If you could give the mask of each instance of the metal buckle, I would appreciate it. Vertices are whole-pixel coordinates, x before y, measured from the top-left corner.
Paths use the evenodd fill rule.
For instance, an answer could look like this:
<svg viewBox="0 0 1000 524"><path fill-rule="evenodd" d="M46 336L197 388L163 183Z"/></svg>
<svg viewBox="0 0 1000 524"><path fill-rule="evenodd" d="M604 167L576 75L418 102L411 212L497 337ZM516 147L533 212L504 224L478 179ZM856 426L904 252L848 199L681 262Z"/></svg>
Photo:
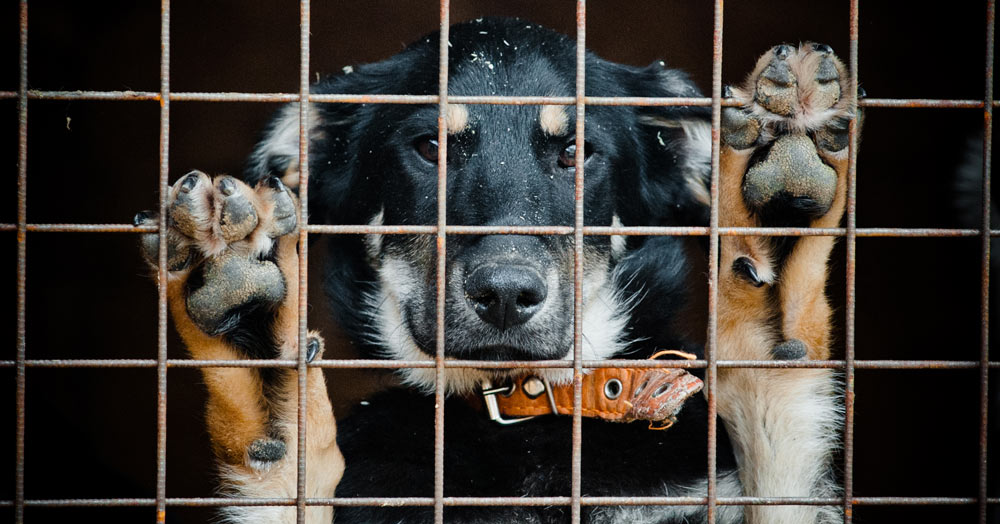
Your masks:
<svg viewBox="0 0 1000 524"><path fill-rule="evenodd" d="M512 388L516 387L514 383L506 387L500 387L494 388L489 379L484 379L481 383L481 390L490 420L502 425L511 425L527 421L537 417L539 415L514 418L504 418L500 412L498 403L494 395L514 392ZM552 390L547 378L542 377L552 414L559 415Z"/></svg>

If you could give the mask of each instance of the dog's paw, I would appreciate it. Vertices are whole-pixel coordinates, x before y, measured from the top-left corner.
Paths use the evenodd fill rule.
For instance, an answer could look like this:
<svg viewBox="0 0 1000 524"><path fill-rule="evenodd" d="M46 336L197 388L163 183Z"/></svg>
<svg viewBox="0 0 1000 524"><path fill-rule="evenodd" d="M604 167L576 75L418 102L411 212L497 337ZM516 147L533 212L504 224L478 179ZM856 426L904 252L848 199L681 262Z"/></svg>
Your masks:
<svg viewBox="0 0 1000 524"><path fill-rule="evenodd" d="M824 215L830 210L837 193L837 172L830 164L830 158L845 154L848 140L848 125L852 117L846 68L827 45L804 44L797 47L786 45L776 46L759 59L756 67L743 86L728 89L724 95L730 95L741 102L741 107L725 108L722 121L722 138L725 145L737 150L752 150L742 184L742 195L748 210L759 216L764 225L797 225Z"/></svg>
<svg viewBox="0 0 1000 524"><path fill-rule="evenodd" d="M214 336L225 334L237 326L243 313L252 308L272 307L282 302L286 295L286 282L276 261L280 238L295 232L297 224L295 196L276 178L269 178L252 187L232 177L222 176L213 179L203 173L195 171L181 178L171 187L168 197L167 265L172 278L185 278L186 312L195 325L205 333ZM159 239L157 234L146 234L141 241L142 252L151 265L157 263ZM135 216L135 225L154 225L157 219L153 213L141 212Z"/></svg>

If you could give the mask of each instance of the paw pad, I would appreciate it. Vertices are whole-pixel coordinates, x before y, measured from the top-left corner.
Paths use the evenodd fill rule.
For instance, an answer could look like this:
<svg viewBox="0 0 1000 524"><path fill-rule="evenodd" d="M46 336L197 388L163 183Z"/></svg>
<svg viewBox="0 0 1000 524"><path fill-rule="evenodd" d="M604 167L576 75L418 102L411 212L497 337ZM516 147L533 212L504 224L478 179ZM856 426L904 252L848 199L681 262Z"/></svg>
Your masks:
<svg viewBox="0 0 1000 524"><path fill-rule="evenodd" d="M239 320L236 309L246 306L277 304L284 298L285 286L283 277L278 267L272 262L249 259L231 254L226 254L206 260L203 270L204 285L191 291L187 299L187 310L189 315L199 328L212 336L226 332L231 325Z"/></svg>
<svg viewBox="0 0 1000 524"><path fill-rule="evenodd" d="M168 199L167 263L169 271L196 270L187 281L188 290L187 303L188 314L199 328L211 335L223 334L237 325L242 314L256 307L276 305L285 298L285 283L279 267L271 259L276 239L294 232L297 226L297 207L294 195L277 179L263 181L254 188L232 177L223 176L213 179L201 172L195 171L184 176L172 186ZM149 262L155 266L158 257L159 237L156 233L143 235L141 239L141 251ZM153 212L142 211L133 218L136 225L154 225L158 221Z"/></svg>
<svg viewBox="0 0 1000 524"><path fill-rule="evenodd" d="M835 170L821 160L812 141L808 137L801 135L787 135L776 140L764 159L752 166L745 175L743 186L743 196L749 208L759 212L766 205L780 196L786 196L796 199L809 199L815 204L801 207L809 207L816 216L826 213L832 204L836 192L837 176Z"/></svg>
<svg viewBox="0 0 1000 524"><path fill-rule="evenodd" d="M772 357L776 360L804 360L807 355L807 349L804 343L797 339L791 339L774 347L771 351Z"/></svg>
<svg viewBox="0 0 1000 524"><path fill-rule="evenodd" d="M269 438L258 439L251 443L247 450L248 457L252 463L257 463L258 466L269 465L282 459L286 453L286 444L281 440Z"/></svg>

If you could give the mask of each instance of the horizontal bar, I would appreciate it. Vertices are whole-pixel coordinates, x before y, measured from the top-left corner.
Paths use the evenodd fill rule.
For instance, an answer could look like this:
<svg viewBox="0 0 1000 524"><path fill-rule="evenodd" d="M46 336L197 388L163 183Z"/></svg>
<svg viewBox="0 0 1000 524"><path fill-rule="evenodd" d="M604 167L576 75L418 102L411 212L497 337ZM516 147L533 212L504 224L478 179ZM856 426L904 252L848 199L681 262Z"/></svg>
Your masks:
<svg viewBox="0 0 1000 524"><path fill-rule="evenodd" d="M28 90L28 98L32 100L94 100L117 101L158 101L161 93L152 91L90 91ZM258 102L281 103L299 101L299 95L291 93L198 92L171 92L168 97L173 101L216 102ZM919 108L980 109L984 107L984 100L958 99L881 98L866 98L859 101L859 106L869 108ZM589 96L584 101L585 105L605 106L710 106L712 98L702 97L611 97ZM311 102L321 103L438 104L438 95L413 95L313 94L309 96ZM575 97L537 96L448 96L449 103L503 105L575 105ZM16 99L19 94L15 91L0 91L0 99ZM739 106L738 102L733 99L722 99L722 106ZM1000 101L993 101L993 107L1000 107Z"/></svg>
<svg viewBox="0 0 1000 524"><path fill-rule="evenodd" d="M25 361L25 367L42 368L156 368L156 359L30 359ZM435 368L433 360L322 359L307 363L308 367L332 369L394 369ZM166 364L170 368L194 368L215 367L238 368L296 368L297 360L261 359L202 359L169 359ZM980 361L918 360L856 360L854 367L858 369L890 369L895 370L918 369L978 369ZM844 360L718 360L718 368L844 369L846 364ZM445 368L476 369L537 369L572 368L573 362L568 360L508 361L446 360ZM584 360L582 364L584 369L621 368L670 368L699 369L707 367L706 360ZM15 366L15 360L0 360L0 368L10 368ZM1000 368L1000 361L990 361L989 368Z"/></svg>
<svg viewBox="0 0 1000 524"><path fill-rule="evenodd" d="M166 499L166 505L174 507L239 507L262 506L294 506L297 500L293 498L269 498L175 497ZM355 498L306 498L306 505L348 507L373 506L383 507L432 506L435 500L430 497L359 497ZM445 506L562 506L571 504L571 497L444 497ZM25 507L140 507L155 506L155 498L107 498L103 499L38 499L25 501ZM580 503L585 506L704 505L708 499L703 497L593 497L583 496ZM975 505L979 499L972 497L852 497L852 505L878 506L901 505ZM838 505L843 503L843 499L810 497L718 497L717 505ZM13 507L13 500L0 500L0 507ZM1000 498L988 498L987 504L1000 504Z"/></svg>
<svg viewBox="0 0 1000 524"><path fill-rule="evenodd" d="M630 226L626 227L590 226L584 228L584 235L597 236L617 235L624 236L707 236L710 228L697 226L683 227ZM437 226L427 225L394 226L350 225L326 225L310 224L305 227L310 234L436 234ZM568 235L573 233L572 226L485 226L447 225L446 234L463 235L505 234L532 235ZM846 228L770 227L721 227L718 232L723 236L845 236ZM914 228L858 228L857 237L906 237L910 238L937 237L980 237L980 229ZM158 233L157 226L134 226L130 224L27 224L28 232L89 232L112 233ZM0 231L16 231L17 224L0 223ZM1000 229L990 231L991 237L1000 237Z"/></svg>

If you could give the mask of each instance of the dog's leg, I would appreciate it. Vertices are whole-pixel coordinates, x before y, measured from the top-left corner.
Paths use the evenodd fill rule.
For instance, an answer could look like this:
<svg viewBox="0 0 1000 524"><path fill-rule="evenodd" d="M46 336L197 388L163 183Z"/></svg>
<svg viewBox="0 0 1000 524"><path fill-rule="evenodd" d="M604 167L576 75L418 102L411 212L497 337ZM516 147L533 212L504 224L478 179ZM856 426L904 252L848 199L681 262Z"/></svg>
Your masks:
<svg viewBox="0 0 1000 524"><path fill-rule="evenodd" d="M846 125L851 116L845 69L826 45L806 44L799 47L777 46L763 56L744 85L731 93L744 104L742 108L727 108L723 119L720 194L720 223L724 226L770 226L803 225L836 227L844 210L846 164ZM835 496L839 492L830 473L831 458L839 438L839 407L834 376L828 369L723 369L719 371L718 408L735 445L746 496L805 497ZM795 239L776 239L760 237L724 237L721 246L718 339L719 359L784 360L828 358L830 310L824 292L829 254L835 239L814 236ZM746 506L747 521L753 524L833 522L835 509L812 506Z"/></svg>
<svg viewBox="0 0 1000 524"><path fill-rule="evenodd" d="M298 358L297 204L293 194L274 177L251 187L229 176L214 179L195 171L176 182L169 193L168 270L168 299L172 318L193 359ZM297 482L297 371L290 369L259 369L232 367L201 368L208 392L206 421L214 450L219 457L223 491L237 497L295 497ZM321 368L310 368L307 377L307 497L331 497L343 471L343 461L335 440L335 424ZM227 507L224 517L235 522L295 522L295 509L288 507ZM142 238L142 252L153 265L157 261L158 235L154 234ZM309 507L307 522L328 523L332 521L332 508ZM306 349L310 361L322 354L322 340L311 332ZM136 216L136 224L155 224L155 217L145 212Z"/></svg>

